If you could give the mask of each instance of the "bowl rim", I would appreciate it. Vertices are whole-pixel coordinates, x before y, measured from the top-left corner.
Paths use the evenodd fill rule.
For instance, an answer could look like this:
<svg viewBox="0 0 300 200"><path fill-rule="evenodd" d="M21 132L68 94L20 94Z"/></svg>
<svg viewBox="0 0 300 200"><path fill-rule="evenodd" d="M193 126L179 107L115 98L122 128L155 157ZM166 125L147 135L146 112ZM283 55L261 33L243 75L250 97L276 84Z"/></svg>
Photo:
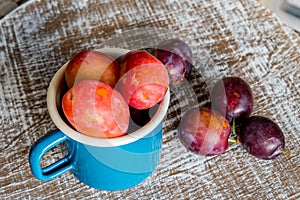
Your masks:
<svg viewBox="0 0 300 200"><path fill-rule="evenodd" d="M92 137L82 134L75 130L66 123L61 117L57 108L57 92L63 78L65 69L69 61L68 61L57 71L51 80L48 88L47 95L47 106L50 117L58 129L70 138L78 142L88 145L102 147L108 147L119 146L131 143L136 141L146 136L152 132L162 121L166 114L169 105L170 97L170 92L168 88L166 94L157 111L151 120L143 127L134 132L127 135L115 138L100 138ZM116 48L103 48L101 49L94 49L96 50L109 55L114 58L116 58L130 51L131 50Z"/></svg>

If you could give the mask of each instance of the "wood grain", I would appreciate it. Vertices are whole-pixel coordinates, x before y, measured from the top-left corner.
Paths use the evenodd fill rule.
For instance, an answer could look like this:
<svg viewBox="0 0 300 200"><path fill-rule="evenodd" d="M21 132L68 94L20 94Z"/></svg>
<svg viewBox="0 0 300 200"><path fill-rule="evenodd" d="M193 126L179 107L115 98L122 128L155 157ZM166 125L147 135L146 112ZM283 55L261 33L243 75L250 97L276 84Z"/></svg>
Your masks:
<svg viewBox="0 0 300 200"><path fill-rule="evenodd" d="M251 0L190 0L140 1L80 0L76 1L66 0L40 0L28 2L0 20L0 142L0 199L219 199L287 199L292 200L300 199L300 141L299 137L300 129L299 123L300 115L300 40L298 35L273 14L258 2ZM176 36L186 41L191 47L194 57L194 64L197 69L182 90L172 90L171 104L164 122L163 149L160 164L150 178L133 188L118 192L99 191L82 184L70 173L64 175L49 182L40 182L32 176L28 161L28 156L31 145L39 138L55 127L48 114L46 103L46 94L48 85L56 70L75 53L83 49L99 48L105 46L127 48L137 48L151 46L162 40ZM177 125L184 110L195 105L203 105L209 102L209 89L218 79L226 75L234 75L242 77L251 85L255 98L254 114L263 115L269 117L278 123L285 133L287 147L294 155L293 157L281 156L276 160L268 161L259 160L249 155L237 144L231 145L224 155L212 157L202 157L190 153L181 146L176 136ZM43 159L46 165L62 157L61 150L57 148L48 152Z"/></svg>

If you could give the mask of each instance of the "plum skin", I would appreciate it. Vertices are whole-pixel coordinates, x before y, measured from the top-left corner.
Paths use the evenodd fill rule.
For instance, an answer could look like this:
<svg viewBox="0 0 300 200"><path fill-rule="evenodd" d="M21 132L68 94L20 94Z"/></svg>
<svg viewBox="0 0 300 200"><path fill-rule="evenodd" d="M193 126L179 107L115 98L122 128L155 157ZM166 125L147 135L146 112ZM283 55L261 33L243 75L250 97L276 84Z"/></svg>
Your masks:
<svg viewBox="0 0 300 200"><path fill-rule="evenodd" d="M162 101L168 89L169 85L168 72L164 65L155 57L149 53L145 51L141 50L132 50L123 56L122 61L120 65L121 70L120 73L121 76L119 80L116 85L116 89L120 92L131 107L142 110L150 108L159 102Z"/></svg>
<svg viewBox="0 0 300 200"><path fill-rule="evenodd" d="M196 154L207 156L219 155L223 153L227 150L228 146L228 139L231 132L231 127L228 121L222 116L218 113L208 108L200 107L202 108L193 108L187 111L183 116L181 120L180 124L178 128L178 136L182 145L192 152Z"/></svg>
<svg viewBox="0 0 300 200"><path fill-rule="evenodd" d="M156 55L157 58L164 64L168 71L169 75L169 81L171 86L174 86L179 84L187 77L191 74L192 64L186 60L184 60L181 56L170 51L165 50L161 49L158 49Z"/></svg>
<svg viewBox="0 0 300 200"><path fill-rule="evenodd" d="M105 83L93 80L85 80L75 84L73 87L66 92L62 99L62 109L67 119L76 130L81 133L88 136L100 138L113 138L125 135L129 124L129 108L126 102L118 92Z"/></svg>
<svg viewBox="0 0 300 200"><path fill-rule="evenodd" d="M234 117L237 121L241 121L249 117L252 111L254 104L253 96L251 89L247 83L241 78L232 76L233 77L225 77L218 81L214 86L211 93L212 107L226 116L227 119L231 122Z"/></svg>
<svg viewBox="0 0 300 200"><path fill-rule="evenodd" d="M176 38L171 38L173 39L168 39L163 41L156 46L155 47L143 48L144 49L141 49L146 51L154 56L163 63L168 71L169 76L169 80L170 86L176 86L183 82L185 78L189 77L192 71L193 66L192 61L193 63L193 57L192 52L188 44L183 41L183 40Z"/></svg>
<svg viewBox="0 0 300 200"><path fill-rule="evenodd" d="M183 40L177 38L173 38L171 39L165 40L158 45L157 48L158 49L160 49L168 51L173 53L179 56L184 60L190 62L188 63L192 63L193 58L192 57L192 52L188 44L183 41Z"/></svg>
<svg viewBox="0 0 300 200"><path fill-rule="evenodd" d="M74 55L67 65L65 72L65 79L67 84L70 89L74 84L83 80L97 80L107 84L113 87L118 80L119 76L119 63L110 56L95 50L84 50Z"/></svg>
<svg viewBox="0 0 300 200"><path fill-rule="evenodd" d="M181 40L177 38L174 38L163 41L157 47L156 51L153 51L153 55L157 58L164 64L168 71L169 75L169 81L171 86L174 86L179 84L186 78L190 75L193 67L192 62L192 52L188 44Z"/></svg>
<svg viewBox="0 0 300 200"><path fill-rule="evenodd" d="M242 145L244 149L252 155L258 158L263 159L270 160L268 159L273 159L280 155L284 149L285 145L285 141L283 132L277 124L270 119L265 117L259 116L252 116L243 123L239 134L239 138Z"/></svg>

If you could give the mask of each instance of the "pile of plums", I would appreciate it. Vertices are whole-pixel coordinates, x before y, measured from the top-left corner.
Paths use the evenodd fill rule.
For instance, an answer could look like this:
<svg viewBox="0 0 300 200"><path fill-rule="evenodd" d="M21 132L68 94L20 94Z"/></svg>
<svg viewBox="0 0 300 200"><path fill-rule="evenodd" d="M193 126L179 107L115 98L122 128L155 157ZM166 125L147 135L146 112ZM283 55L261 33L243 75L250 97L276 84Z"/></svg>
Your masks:
<svg viewBox="0 0 300 200"><path fill-rule="evenodd" d="M133 50L128 52L119 59L115 59L101 52L94 50L85 50L76 54L68 63L64 73L66 82L69 89L64 95L62 99L62 109L68 121L78 132L92 137L103 138L113 138L123 136L136 130L150 121L151 109L154 113L158 108L158 103L162 101L169 87L168 72L162 62L148 52L141 50Z"/></svg>
<svg viewBox="0 0 300 200"><path fill-rule="evenodd" d="M65 72L65 77L69 90L63 98L62 103L63 110L69 122L73 125L75 129L84 134L95 137L104 137L108 138L117 137L127 134L130 120L135 122L138 126L142 126L149 122L152 116L150 113L156 112L158 103L162 100L169 87L180 85L191 73L193 66L192 52L188 44L177 38L164 41L154 47L130 51L118 60L112 58L100 52L89 50L82 51L74 56L69 62ZM263 159L272 159L283 153L289 154L285 149L285 142L283 133L278 125L274 121L262 116L251 116L254 104L253 94L247 82L241 78L233 76L227 76L216 82L211 91L211 107L200 107L192 108L183 114L177 131L180 141L187 149L196 154L208 156L219 155L226 151L231 141L240 142L243 148L253 156Z"/></svg>
<svg viewBox="0 0 300 200"><path fill-rule="evenodd" d="M192 109L185 113L178 129L178 135L182 144L194 153L208 156L221 154L225 152L228 147L228 143L231 141L229 137L232 135L237 138L235 142L239 141L245 150L257 158L266 159L272 159L283 153L288 153L285 149L285 143L283 133L277 124L268 118L261 116L250 116L253 108L254 102L252 92L248 84L242 79L238 77L230 76L232 77L224 77L215 84L211 92L211 108L206 108ZM240 127L239 131L236 131L236 123L238 123Z"/></svg>
<svg viewBox="0 0 300 200"><path fill-rule="evenodd" d="M223 153L227 150L229 142L240 142L244 149L255 157L263 159L272 159L283 153L290 154L285 149L284 135L279 126L273 121L268 118L261 116L250 116L253 109L254 103L253 95L250 86L243 79L233 76L225 77L216 82L211 92L211 108L201 107L193 108L184 113L178 128L178 136L182 144L189 150L194 153L207 156L218 155ZM190 74L192 66L192 53L188 45L184 42L178 39L173 39L162 42L157 48L149 51L159 59L167 67L169 74L170 86L179 84ZM236 128L237 123L240 128L237 132ZM234 140L230 139L234 136Z"/></svg>
<svg viewBox="0 0 300 200"><path fill-rule="evenodd" d="M133 50L115 59L105 54L95 50L84 50L74 55L68 63L64 73L66 82L69 89L63 97L62 102L62 109L69 123L79 132L89 136L101 138L112 138L119 137L134 132L149 122L157 110L159 102L164 98L169 86L178 85L189 75L192 67L191 63L192 55L190 48L186 43L178 39L171 39L163 42L155 48Z"/></svg>

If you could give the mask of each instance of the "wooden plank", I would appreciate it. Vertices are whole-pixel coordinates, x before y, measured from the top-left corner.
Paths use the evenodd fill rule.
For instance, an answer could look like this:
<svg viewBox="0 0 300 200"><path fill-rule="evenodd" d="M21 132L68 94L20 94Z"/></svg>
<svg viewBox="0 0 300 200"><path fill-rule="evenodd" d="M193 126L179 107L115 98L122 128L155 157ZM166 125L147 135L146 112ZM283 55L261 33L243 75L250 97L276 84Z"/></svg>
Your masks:
<svg viewBox="0 0 300 200"><path fill-rule="evenodd" d="M299 123L300 87L300 43L299 36L272 13L255 1L245 0L212 1L200 0L131 1L87 0L59 0L45 1L31 1L0 21L0 179L0 199L219 199L285 199L292 200L300 199ZM198 71L194 73L190 81L193 90L188 90L188 95L192 97L196 93L197 104L201 105L209 102L209 90L214 82L225 75L234 75L242 77L250 83L255 97L255 106L254 113L272 118L282 127L286 137L286 146L295 155L291 157L281 156L273 161L259 160L249 155L237 144L232 144L224 155L212 157L202 157L190 153L181 146L176 135L177 124L184 110L191 105L185 93L173 92L171 104L164 122L163 149L160 164L150 178L133 188L117 192L99 191L80 183L70 172L50 182L40 182L32 176L28 161L28 156L31 146L36 140L55 127L48 114L46 104L46 94L48 85L56 70L76 52L85 49L106 46L126 48L138 48L144 46L151 46L160 41L175 36L181 38L191 46L194 56L194 61ZM46 165L63 156L60 148L49 152L43 159Z"/></svg>

